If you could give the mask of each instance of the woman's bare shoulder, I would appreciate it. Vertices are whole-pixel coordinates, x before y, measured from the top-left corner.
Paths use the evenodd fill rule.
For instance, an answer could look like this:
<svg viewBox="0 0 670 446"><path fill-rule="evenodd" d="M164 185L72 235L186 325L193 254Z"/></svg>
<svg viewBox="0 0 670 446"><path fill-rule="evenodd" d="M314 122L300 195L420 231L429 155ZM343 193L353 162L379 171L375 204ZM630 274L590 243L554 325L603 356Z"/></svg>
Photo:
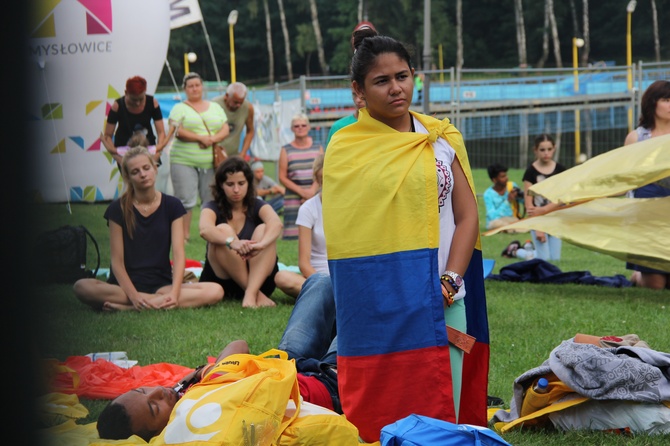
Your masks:
<svg viewBox="0 0 670 446"><path fill-rule="evenodd" d="M626 137L623 145L627 145L635 143L638 141L638 134L636 130L632 130Z"/></svg>

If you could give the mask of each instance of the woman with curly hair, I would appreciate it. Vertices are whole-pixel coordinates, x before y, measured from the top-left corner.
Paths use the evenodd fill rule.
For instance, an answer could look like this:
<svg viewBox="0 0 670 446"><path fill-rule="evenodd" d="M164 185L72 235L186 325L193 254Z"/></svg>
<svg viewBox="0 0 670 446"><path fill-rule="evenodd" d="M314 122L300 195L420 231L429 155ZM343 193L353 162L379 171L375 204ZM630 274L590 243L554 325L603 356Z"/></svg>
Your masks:
<svg viewBox="0 0 670 446"><path fill-rule="evenodd" d="M199 226L200 236L207 241L206 261L200 277L200 282L215 282L224 287L226 297L241 298L243 307L276 306L275 302L269 298L276 287L274 277L278 270L278 263L276 242L282 231L283 225L279 217L270 204L256 196L253 180L253 173L248 163L238 156L234 156L227 159L217 168L214 182L211 187L214 199L203 204L201 212Z"/></svg>

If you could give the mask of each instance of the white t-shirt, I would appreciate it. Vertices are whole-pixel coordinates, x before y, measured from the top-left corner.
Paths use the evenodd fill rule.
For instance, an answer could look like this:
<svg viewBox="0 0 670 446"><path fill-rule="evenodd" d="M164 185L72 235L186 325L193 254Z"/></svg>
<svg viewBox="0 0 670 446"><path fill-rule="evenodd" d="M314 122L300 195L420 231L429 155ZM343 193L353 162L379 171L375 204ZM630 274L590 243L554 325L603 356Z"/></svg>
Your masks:
<svg viewBox="0 0 670 446"><path fill-rule="evenodd" d="M312 234L312 238L310 262L313 268L318 272L329 274L326 246L323 225L323 215L322 208L321 195L320 193L307 200L299 207L296 225L305 227L311 229Z"/></svg>
<svg viewBox="0 0 670 446"><path fill-rule="evenodd" d="M433 145L436 161L436 167L438 183L438 199L439 211L440 239L438 255L438 275L443 274L446 269L447 262L449 257L450 249L455 229L455 223L452 202L452 194L454 186L454 180L451 166L455 159L456 155L455 151L445 139L440 137ZM414 125L417 133L428 133L427 129L421 124L418 120L414 119ZM464 283L460 290L454 297L455 300L464 298L466 293L466 284Z"/></svg>

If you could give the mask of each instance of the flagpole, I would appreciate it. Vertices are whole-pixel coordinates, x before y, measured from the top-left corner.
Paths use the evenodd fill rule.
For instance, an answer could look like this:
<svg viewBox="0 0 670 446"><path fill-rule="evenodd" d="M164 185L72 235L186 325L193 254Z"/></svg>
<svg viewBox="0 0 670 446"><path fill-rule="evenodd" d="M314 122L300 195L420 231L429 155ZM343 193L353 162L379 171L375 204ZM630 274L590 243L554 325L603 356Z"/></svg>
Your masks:
<svg viewBox="0 0 670 446"><path fill-rule="evenodd" d="M212 47L206 27L204 21L204 17L201 21L203 30L207 43L209 49L210 55L212 59L217 80L219 93L223 93L223 88L221 84L221 80L219 74Z"/></svg>
<svg viewBox="0 0 670 446"><path fill-rule="evenodd" d="M181 101L181 94L177 84L169 63L166 57L165 63L171 78L176 91L176 95Z"/></svg>

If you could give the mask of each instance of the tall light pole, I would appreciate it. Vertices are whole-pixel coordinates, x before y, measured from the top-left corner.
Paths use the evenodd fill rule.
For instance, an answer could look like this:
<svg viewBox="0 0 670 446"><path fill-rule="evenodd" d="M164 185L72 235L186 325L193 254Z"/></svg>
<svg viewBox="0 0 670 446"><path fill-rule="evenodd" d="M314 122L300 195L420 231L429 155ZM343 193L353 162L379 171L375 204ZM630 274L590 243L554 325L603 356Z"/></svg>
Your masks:
<svg viewBox="0 0 670 446"><path fill-rule="evenodd" d="M629 94L632 94L633 88L632 61L632 41L631 37L632 19L632 13L635 11L637 0L630 0L626 7L627 15L626 51L627 77L627 86ZM633 111L632 106L629 106L628 113L628 132L632 131L633 125Z"/></svg>
<svg viewBox="0 0 670 446"><path fill-rule="evenodd" d="M236 82L235 58L234 41L234 35L233 28L237 21L238 17L238 10L232 10L229 15L227 20L229 25L230 47L230 53L231 75L231 83Z"/></svg>
<svg viewBox="0 0 670 446"><path fill-rule="evenodd" d="M573 65L574 87L575 94L579 93L578 59L578 48L583 47L585 42L582 38L573 37L572 41L573 51ZM580 128L580 111L578 107L575 111L575 129L574 133L575 137L575 163L579 163L581 150L580 143L581 143Z"/></svg>

